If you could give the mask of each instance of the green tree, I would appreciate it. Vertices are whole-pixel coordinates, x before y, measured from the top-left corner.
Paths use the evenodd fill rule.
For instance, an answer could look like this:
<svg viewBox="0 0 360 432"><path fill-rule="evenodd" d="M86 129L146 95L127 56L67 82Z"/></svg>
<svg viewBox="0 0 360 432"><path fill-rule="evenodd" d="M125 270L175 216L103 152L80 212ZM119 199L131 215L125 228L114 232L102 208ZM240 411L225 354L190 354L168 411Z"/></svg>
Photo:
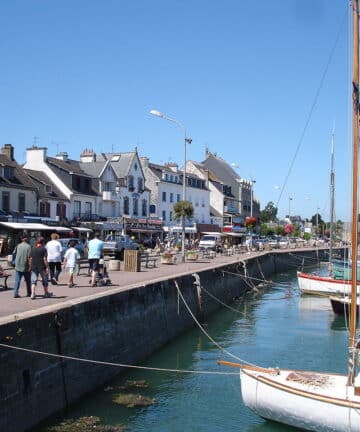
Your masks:
<svg viewBox="0 0 360 432"><path fill-rule="evenodd" d="M264 209L260 212L260 221L264 223L276 221L277 214L278 210L277 208L271 200L270 202L268 202Z"/></svg>
<svg viewBox="0 0 360 432"><path fill-rule="evenodd" d="M260 226L260 235L263 236L267 236L274 235L274 232L275 234L274 228L270 227L265 223L262 223Z"/></svg>
<svg viewBox="0 0 360 432"><path fill-rule="evenodd" d="M279 225L279 226L276 227L275 232L278 235L283 235L281 236L285 235L284 227Z"/></svg>
<svg viewBox="0 0 360 432"><path fill-rule="evenodd" d="M181 220L183 216L186 219L190 219L192 218L194 213L194 209L192 203L188 201L179 201L175 203L173 207L174 215L173 215L176 220Z"/></svg>
<svg viewBox="0 0 360 432"><path fill-rule="evenodd" d="M325 230L325 227L326 225L324 221L319 213L317 213L311 217L311 222L314 228L315 226L315 231L317 235L321 235Z"/></svg>

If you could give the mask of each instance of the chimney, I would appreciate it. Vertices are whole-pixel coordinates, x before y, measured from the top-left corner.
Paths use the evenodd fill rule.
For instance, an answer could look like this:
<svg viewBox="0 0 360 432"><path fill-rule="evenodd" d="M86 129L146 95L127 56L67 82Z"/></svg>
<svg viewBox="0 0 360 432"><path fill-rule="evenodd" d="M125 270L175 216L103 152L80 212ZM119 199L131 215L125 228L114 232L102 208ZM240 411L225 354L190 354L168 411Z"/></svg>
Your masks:
<svg viewBox="0 0 360 432"><path fill-rule="evenodd" d="M68 159L68 153L66 152L60 152L56 155L56 159L57 159L65 161Z"/></svg>
<svg viewBox="0 0 360 432"><path fill-rule="evenodd" d="M168 162L167 164L166 162L164 166L174 172L177 172L178 170L178 164L176 163Z"/></svg>
<svg viewBox="0 0 360 432"><path fill-rule="evenodd" d="M149 166L149 158L147 157L140 157L140 160L143 167L146 168Z"/></svg>
<svg viewBox="0 0 360 432"><path fill-rule="evenodd" d="M92 150L88 149L84 149L80 155L80 162L83 163L91 163L96 162L96 153Z"/></svg>
<svg viewBox="0 0 360 432"><path fill-rule="evenodd" d="M12 144L4 144L3 148L1 149L1 153L7 156L10 160L14 161L14 146L13 148Z"/></svg>

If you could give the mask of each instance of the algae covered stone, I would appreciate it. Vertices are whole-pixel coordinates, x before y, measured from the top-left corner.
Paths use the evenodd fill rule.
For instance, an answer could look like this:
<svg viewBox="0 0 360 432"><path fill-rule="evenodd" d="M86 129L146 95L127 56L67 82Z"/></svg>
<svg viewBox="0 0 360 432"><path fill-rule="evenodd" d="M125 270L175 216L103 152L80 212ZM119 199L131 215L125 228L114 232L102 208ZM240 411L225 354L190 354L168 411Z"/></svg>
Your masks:
<svg viewBox="0 0 360 432"><path fill-rule="evenodd" d="M129 408L131 408L139 406L147 406L155 404L155 399L143 395L131 393L120 393L116 395L115 395L113 399L113 402L117 404L125 406Z"/></svg>
<svg viewBox="0 0 360 432"><path fill-rule="evenodd" d="M100 418L92 416L87 417L83 417L76 419L68 419L54 426L52 426L46 429L46 432L88 432L92 431L97 432L121 432L125 431L125 427L120 425L115 426L102 424Z"/></svg>

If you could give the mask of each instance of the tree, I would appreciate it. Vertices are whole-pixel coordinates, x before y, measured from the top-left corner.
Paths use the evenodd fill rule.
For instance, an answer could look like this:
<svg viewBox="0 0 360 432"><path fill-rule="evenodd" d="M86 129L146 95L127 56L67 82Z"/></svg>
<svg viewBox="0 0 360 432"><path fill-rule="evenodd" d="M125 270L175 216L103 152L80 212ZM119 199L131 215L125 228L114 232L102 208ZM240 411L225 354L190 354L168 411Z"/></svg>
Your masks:
<svg viewBox="0 0 360 432"><path fill-rule="evenodd" d="M268 202L264 209L260 212L260 221L265 223L267 222L271 222L276 220L278 210L277 208L271 200L270 202Z"/></svg>
<svg viewBox="0 0 360 432"><path fill-rule="evenodd" d="M194 209L192 203L188 201L179 201L174 204L173 208L174 212L174 215L173 215L176 220L181 220L183 216L186 219L190 219L192 218L194 213Z"/></svg>
<svg viewBox="0 0 360 432"><path fill-rule="evenodd" d="M316 227L316 234L319 235L324 231L326 225L321 216L319 213L317 213L311 217L311 222L314 227Z"/></svg>
<svg viewBox="0 0 360 432"><path fill-rule="evenodd" d="M274 235L275 231L273 227L269 227L266 223L262 223L260 226L260 235L263 236L269 236Z"/></svg>

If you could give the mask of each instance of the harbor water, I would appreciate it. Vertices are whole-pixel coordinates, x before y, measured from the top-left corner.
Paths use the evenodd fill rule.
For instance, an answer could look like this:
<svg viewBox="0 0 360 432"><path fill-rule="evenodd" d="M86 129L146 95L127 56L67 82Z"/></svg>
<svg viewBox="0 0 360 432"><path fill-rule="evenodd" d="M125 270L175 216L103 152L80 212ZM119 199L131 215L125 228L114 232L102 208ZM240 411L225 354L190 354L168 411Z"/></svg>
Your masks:
<svg viewBox="0 0 360 432"><path fill-rule="evenodd" d="M193 431L214 432L231 431L254 432L296 431L297 429L261 419L245 407L242 401L238 369L217 365L217 359L239 362L222 351L210 340L209 335L221 347L240 359L266 367L281 367L320 371L347 372L346 346L348 342L347 323L343 317L335 317L328 298L299 296L295 272L277 275L272 285L261 287L231 304L231 308L223 307L203 324L204 333L195 323L194 328L172 342L143 362L142 366L192 372L173 372L129 369L117 378L75 404L55 418L33 431L40 432L51 430L57 424L65 419L75 419L87 416L97 416L105 425L123 425L128 432L188 432ZM116 396L125 391L121 388L128 381L146 381L141 385L149 385L130 391L145 396L154 403L148 406L128 407L113 403ZM204 371L225 372L229 375L203 373Z"/></svg>

